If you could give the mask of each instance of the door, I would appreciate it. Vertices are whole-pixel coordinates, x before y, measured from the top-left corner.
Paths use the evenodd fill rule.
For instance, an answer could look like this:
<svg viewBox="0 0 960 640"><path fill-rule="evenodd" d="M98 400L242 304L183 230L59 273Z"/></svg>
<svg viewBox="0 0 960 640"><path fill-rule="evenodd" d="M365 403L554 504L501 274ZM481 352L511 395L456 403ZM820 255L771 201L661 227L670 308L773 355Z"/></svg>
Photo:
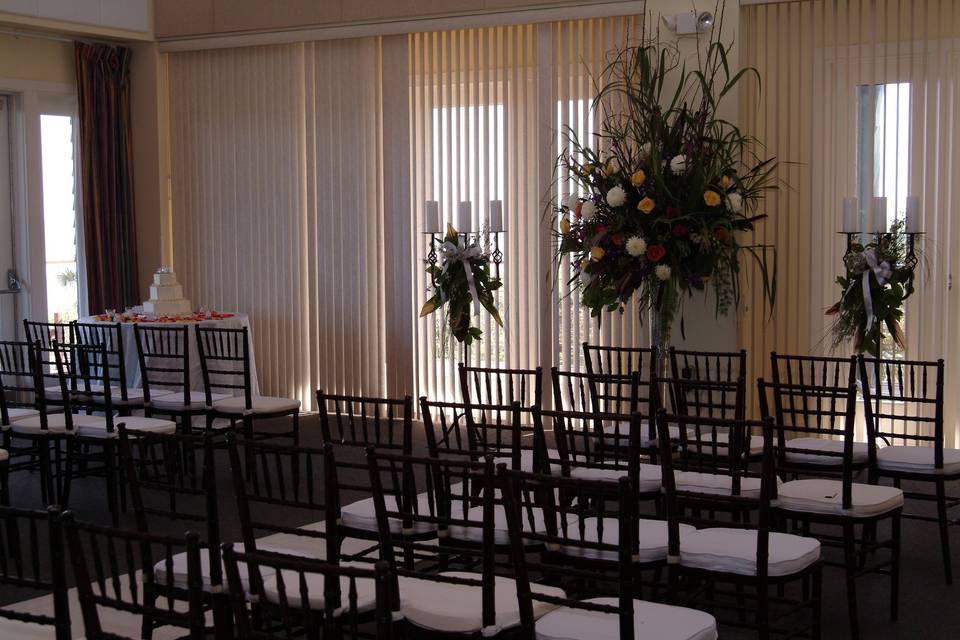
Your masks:
<svg viewBox="0 0 960 640"><path fill-rule="evenodd" d="M8 95L0 94L0 340L12 340L18 338L20 311L19 304L22 296L16 270L15 238L17 237L15 223L11 174L12 163L11 124L11 101Z"/></svg>

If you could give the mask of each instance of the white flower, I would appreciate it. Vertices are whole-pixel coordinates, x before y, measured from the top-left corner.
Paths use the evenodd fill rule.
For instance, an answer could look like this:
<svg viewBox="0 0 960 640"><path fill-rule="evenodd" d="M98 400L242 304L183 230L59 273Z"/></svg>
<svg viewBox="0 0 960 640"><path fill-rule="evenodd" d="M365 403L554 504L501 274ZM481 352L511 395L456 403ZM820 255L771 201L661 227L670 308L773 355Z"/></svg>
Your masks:
<svg viewBox="0 0 960 640"><path fill-rule="evenodd" d="M742 195L736 192L733 192L726 195L727 203L727 207L734 213L740 214L743 209L743 199Z"/></svg>
<svg viewBox="0 0 960 640"><path fill-rule="evenodd" d="M626 202L626 194L623 188L619 186L615 186L608 191L606 198L607 203L612 207L622 207Z"/></svg>
<svg viewBox="0 0 960 640"><path fill-rule="evenodd" d="M588 222L594 218L596 213L596 206L591 200L587 200L582 204L581 211L581 216L584 221Z"/></svg>
<svg viewBox="0 0 960 640"><path fill-rule="evenodd" d="M680 154L673 157L670 162L670 168L673 173L677 175L680 175L686 172L688 168L688 161L686 155Z"/></svg>
<svg viewBox="0 0 960 640"><path fill-rule="evenodd" d="M645 142L640 147L640 156L643 158L648 158L651 150L651 146L649 142Z"/></svg>
<svg viewBox="0 0 960 640"><path fill-rule="evenodd" d="M592 282L593 276L585 271L580 271L580 278L584 287L588 286Z"/></svg>
<svg viewBox="0 0 960 640"><path fill-rule="evenodd" d="M578 194L570 194L569 198L568 196L566 207L571 211L575 211L577 206L580 201Z"/></svg>
<svg viewBox="0 0 960 640"><path fill-rule="evenodd" d="M632 236L627 241L625 247L627 252L630 256L637 257L644 255L646 253L647 245L646 241L642 238L638 236Z"/></svg>
<svg viewBox="0 0 960 640"><path fill-rule="evenodd" d="M658 265L655 269L655 274L658 279L662 281L668 280L671 276L671 270L670 266L666 265Z"/></svg>

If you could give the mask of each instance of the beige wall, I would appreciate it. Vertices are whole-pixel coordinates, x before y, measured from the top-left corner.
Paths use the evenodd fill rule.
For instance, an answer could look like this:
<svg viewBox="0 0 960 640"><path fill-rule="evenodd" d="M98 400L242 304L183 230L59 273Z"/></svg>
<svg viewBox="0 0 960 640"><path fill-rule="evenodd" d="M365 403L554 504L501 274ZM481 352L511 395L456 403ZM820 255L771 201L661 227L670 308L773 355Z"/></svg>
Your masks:
<svg viewBox="0 0 960 640"><path fill-rule="evenodd" d="M268 0L155 0L155 31L158 38L174 38L187 36L352 23L374 22L399 18L408 19L537 7L587 5L605 2L610 0Z"/></svg>
<svg viewBox="0 0 960 640"><path fill-rule="evenodd" d="M69 43L43 39L5 35L0 34L0 78L24 80L30 80L74 84L75 80L73 45Z"/></svg>

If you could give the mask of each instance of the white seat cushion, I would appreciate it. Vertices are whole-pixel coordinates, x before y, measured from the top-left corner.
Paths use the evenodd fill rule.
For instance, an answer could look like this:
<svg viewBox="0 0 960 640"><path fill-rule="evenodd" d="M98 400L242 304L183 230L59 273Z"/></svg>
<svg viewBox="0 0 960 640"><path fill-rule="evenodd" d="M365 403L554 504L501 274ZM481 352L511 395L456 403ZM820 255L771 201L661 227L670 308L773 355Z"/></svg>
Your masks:
<svg viewBox="0 0 960 640"><path fill-rule="evenodd" d="M151 407L158 410L183 410L198 411L206 408L206 397L205 392L193 390L189 392L189 404L184 404L184 395L182 391L155 390L151 389ZM211 399L214 403L232 397L228 395L215 393L211 395Z"/></svg>
<svg viewBox="0 0 960 640"><path fill-rule="evenodd" d="M675 484L678 491L719 495L730 495L732 491L732 477L728 475L689 471L677 471L675 475ZM761 490L761 479L756 477L740 477L740 496L758 498Z"/></svg>
<svg viewBox="0 0 960 640"><path fill-rule="evenodd" d="M520 453L520 470L526 472L530 473L534 472L534 451L531 449L522 449ZM494 457L494 464L497 465L502 463L507 465L509 469L512 468L513 460L512 456L508 455L503 455ZM559 454L556 449L548 449L546 452L547 460L559 460Z"/></svg>
<svg viewBox="0 0 960 640"><path fill-rule="evenodd" d="M33 409L16 407L16 408L8 408L8 415L10 422L16 421L21 419L39 415L38 411Z"/></svg>
<svg viewBox="0 0 960 640"><path fill-rule="evenodd" d="M377 532L378 530L374 500L373 497L354 502L341 508L341 522L343 526L363 531ZM430 522L418 521L412 521L413 532L407 532L413 535L425 534L436 530L436 525ZM426 515L430 513L430 507L429 500L426 494L421 494L418 498L418 513ZM391 534L402 534L402 521L395 518L388 518ZM387 511L399 511L391 496L387 496Z"/></svg>
<svg viewBox="0 0 960 640"><path fill-rule="evenodd" d="M399 585L402 613L408 622L421 628L453 634L470 634L483 630L481 586L446 583L417 578L400 577ZM497 630L511 628L519 625L519 607L515 579L497 576L495 580L495 625ZM563 598L564 592L558 588L531 584L531 589L536 592ZM534 601L533 611L535 619L554 609L553 605ZM449 572L440 575L481 580L481 575L473 573Z"/></svg>
<svg viewBox="0 0 960 640"><path fill-rule="evenodd" d="M839 466L843 464L842 454L844 449L844 441L840 439L834 439L811 437L800 437L787 441L785 455L787 461L798 464L833 465ZM853 447L853 463L865 463L868 458L868 444L854 442ZM792 449L833 452L839 455L818 455L814 453L791 452Z"/></svg>
<svg viewBox="0 0 960 640"><path fill-rule="evenodd" d="M849 511L844 510L842 506L843 483L839 480L829 479L802 479L783 483L778 490L779 497L776 504L779 508L790 511L839 515L847 515L855 517L872 517L892 511L903 506L904 498L902 490L893 487L856 483L852 483L852 505Z"/></svg>
<svg viewBox="0 0 960 640"><path fill-rule="evenodd" d="M908 446L889 446L877 450L877 466L881 469L902 472L933 475L938 474L951 475L960 473L960 449L943 449L943 469L936 469L934 457L936 450L932 447Z"/></svg>
<svg viewBox="0 0 960 640"><path fill-rule="evenodd" d="M173 585L180 588L186 588L188 579L187 570L187 554L183 552L172 557ZM209 549L200 549L200 559L203 589L207 592L211 590ZM258 552L275 552L302 557L306 555L300 550L280 548L262 544L258 541L257 548ZM154 571L157 582L161 585L165 585L167 580L166 573L166 558L154 564ZM244 591L249 592L249 578L248 569L245 563L240 563L237 568ZM227 581L225 568L222 574L224 588ZM239 551L243 551L243 544L235 545Z"/></svg>
<svg viewBox="0 0 960 640"><path fill-rule="evenodd" d="M316 611L323 611L325 606L324 590L326 578L321 574L304 573L304 579L307 589L307 608ZM373 579L355 579L357 612L364 612L374 609L376 604L376 585ZM282 577L287 606L299 608L303 605L300 589L300 573L293 571L285 570L280 572ZM268 570L261 570L264 597L269 603L281 604L279 582L276 572ZM339 615L349 610L349 601L350 579L346 577L340 577L341 605L333 615ZM359 567L370 569L370 563L354 563ZM346 566L352 563L344 563L340 566Z"/></svg>
<svg viewBox="0 0 960 640"><path fill-rule="evenodd" d="M668 522L660 520L639 519L639 550L634 562L654 562L666 559L668 548ZM560 553L576 557L604 560L614 562L618 561L619 557L617 551L568 546L560 547ZM576 519L567 533L568 537L594 543L600 541L598 529L598 517L584 519L582 537ZM619 541L618 521L614 518L603 518L603 528L602 543L617 545ZM689 532L696 531L695 527L685 524L679 524L681 541Z"/></svg>
<svg viewBox="0 0 960 640"><path fill-rule="evenodd" d="M757 543L758 532L754 530L726 528L708 528L689 533L680 541L681 566L720 572L744 575L756 575ZM781 533L771 532L769 536L768 559L768 575L773 576L783 576L797 573L820 559L820 544L816 539Z"/></svg>
<svg viewBox="0 0 960 640"><path fill-rule="evenodd" d="M14 433L26 435L38 435L43 433L40 415L19 419L10 425L10 430ZM105 428L106 423L104 417L78 414L72 414L74 433L78 433L82 427ZM47 431L52 434L63 434L66 430L66 414L62 413L47 414Z"/></svg>
<svg viewBox="0 0 960 640"><path fill-rule="evenodd" d="M452 539L480 544L483 542L483 529L479 526L451 525L448 530L447 535ZM510 539L505 508L497 503L494 507L494 542L498 545L509 545ZM451 508L451 519L464 519L479 523L483 521L483 506L479 504L468 509L466 517L462 516L462 503L455 502ZM525 508L522 515L524 531L532 531L542 533L546 531L542 509L535 508L531 510L533 521L529 522L529 516Z"/></svg>
<svg viewBox="0 0 960 640"><path fill-rule="evenodd" d="M175 422L168 420L138 416L114 417L114 425L124 424L128 431L137 432L144 432L160 434L171 434L176 432L176 426ZM83 425L78 428L78 435L91 438L119 438L119 431L117 427L111 432L107 431L105 422L95 425Z"/></svg>
<svg viewBox="0 0 960 640"><path fill-rule="evenodd" d="M52 400L62 400L63 396L61 388L59 384L44 387L44 395L47 399Z"/></svg>
<svg viewBox="0 0 960 640"><path fill-rule="evenodd" d="M265 396L254 396L251 400L252 408L250 413L257 414L268 414L290 412L300 409L300 401L291 399ZM247 413L245 406L245 400L243 396L233 396L214 402L213 407L216 411L227 414L240 415Z"/></svg>
<svg viewBox="0 0 960 640"><path fill-rule="evenodd" d="M55 631L53 625L46 625L24 622L0 617L0 638L15 640L50 640L55 637Z"/></svg>
<svg viewBox="0 0 960 640"><path fill-rule="evenodd" d="M4 449L0 449L0 462L4 462L8 460L9 458L9 452Z"/></svg>
<svg viewBox="0 0 960 640"><path fill-rule="evenodd" d="M609 481L616 482L622 477L628 477L628 471L624 469L580 467L574 466L570 472L570 476L576 479ZM636 490L640 493L646 493L659 491L662 485L662 477L660 465L641 463L639 467L639 485Z"/></svg>
<svg viewBox="0 0 960 640"><path fill-rule="evenodd" d="M634 599L634 640L716 640L718 636L716 621L710 614L692 609ZM536 640L620 640L621 635L618 615L566 607L560 607L542 616L536 623ZM590 603L615 607L619 605L618 599L609 597L585 600Z"/></svg>

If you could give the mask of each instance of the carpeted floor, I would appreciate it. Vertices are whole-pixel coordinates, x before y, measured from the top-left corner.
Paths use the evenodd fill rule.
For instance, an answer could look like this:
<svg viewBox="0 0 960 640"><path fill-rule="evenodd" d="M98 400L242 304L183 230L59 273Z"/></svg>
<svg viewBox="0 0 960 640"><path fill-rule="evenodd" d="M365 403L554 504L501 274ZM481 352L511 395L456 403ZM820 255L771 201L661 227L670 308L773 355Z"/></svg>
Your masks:
<svg viewBox="0 0 960 640"><path fill-rule="evenodd" d="M861 628L861 637L867 639L897 639L952 640L960 637L960 583L952 587L945 586L937 530L934 524L905 520L903 528L900 620L895 623L889 621L888 579L883 576L866 576L858 581ZM823 638L840 639L848 637L846 597L843 571L838 568L826 567L824 577ZM80 518L107 524L109 520L102 479L91 478L77 482L70 507ZM239 540L239 528L226 453L218 452L218 493L224 540ZM38 477L30 474L16 473L10 478L14 506L39 507ZM316 416L302 418L303 444L308 446L320 444L319 428ZM32 596L0 588L0 602L7 604ZM954 558L960 557L960 529L954 527L951 531ZM748 638L752 635L721 627L720 638ZM183 526L172 523L162 523L156 527L159 532L179 533ZM426 449L420 426L415 424L415 449L422 452ZM931 512L931 505L908 504L908 509ZM124 523L132 527L132 517L129 513L124 516ZM0 627L0 638L14 638ZM305 521L283 523L295 526L310 524ZM952 486L949 493L960 494L960 486ZM837 557L834 550L826 550L829 557ZM960 562L954 561L955 570L960 571ZM960 517L960 510L954 510L953 517ZM44 606L42 602L30 606Z"/></svg>

